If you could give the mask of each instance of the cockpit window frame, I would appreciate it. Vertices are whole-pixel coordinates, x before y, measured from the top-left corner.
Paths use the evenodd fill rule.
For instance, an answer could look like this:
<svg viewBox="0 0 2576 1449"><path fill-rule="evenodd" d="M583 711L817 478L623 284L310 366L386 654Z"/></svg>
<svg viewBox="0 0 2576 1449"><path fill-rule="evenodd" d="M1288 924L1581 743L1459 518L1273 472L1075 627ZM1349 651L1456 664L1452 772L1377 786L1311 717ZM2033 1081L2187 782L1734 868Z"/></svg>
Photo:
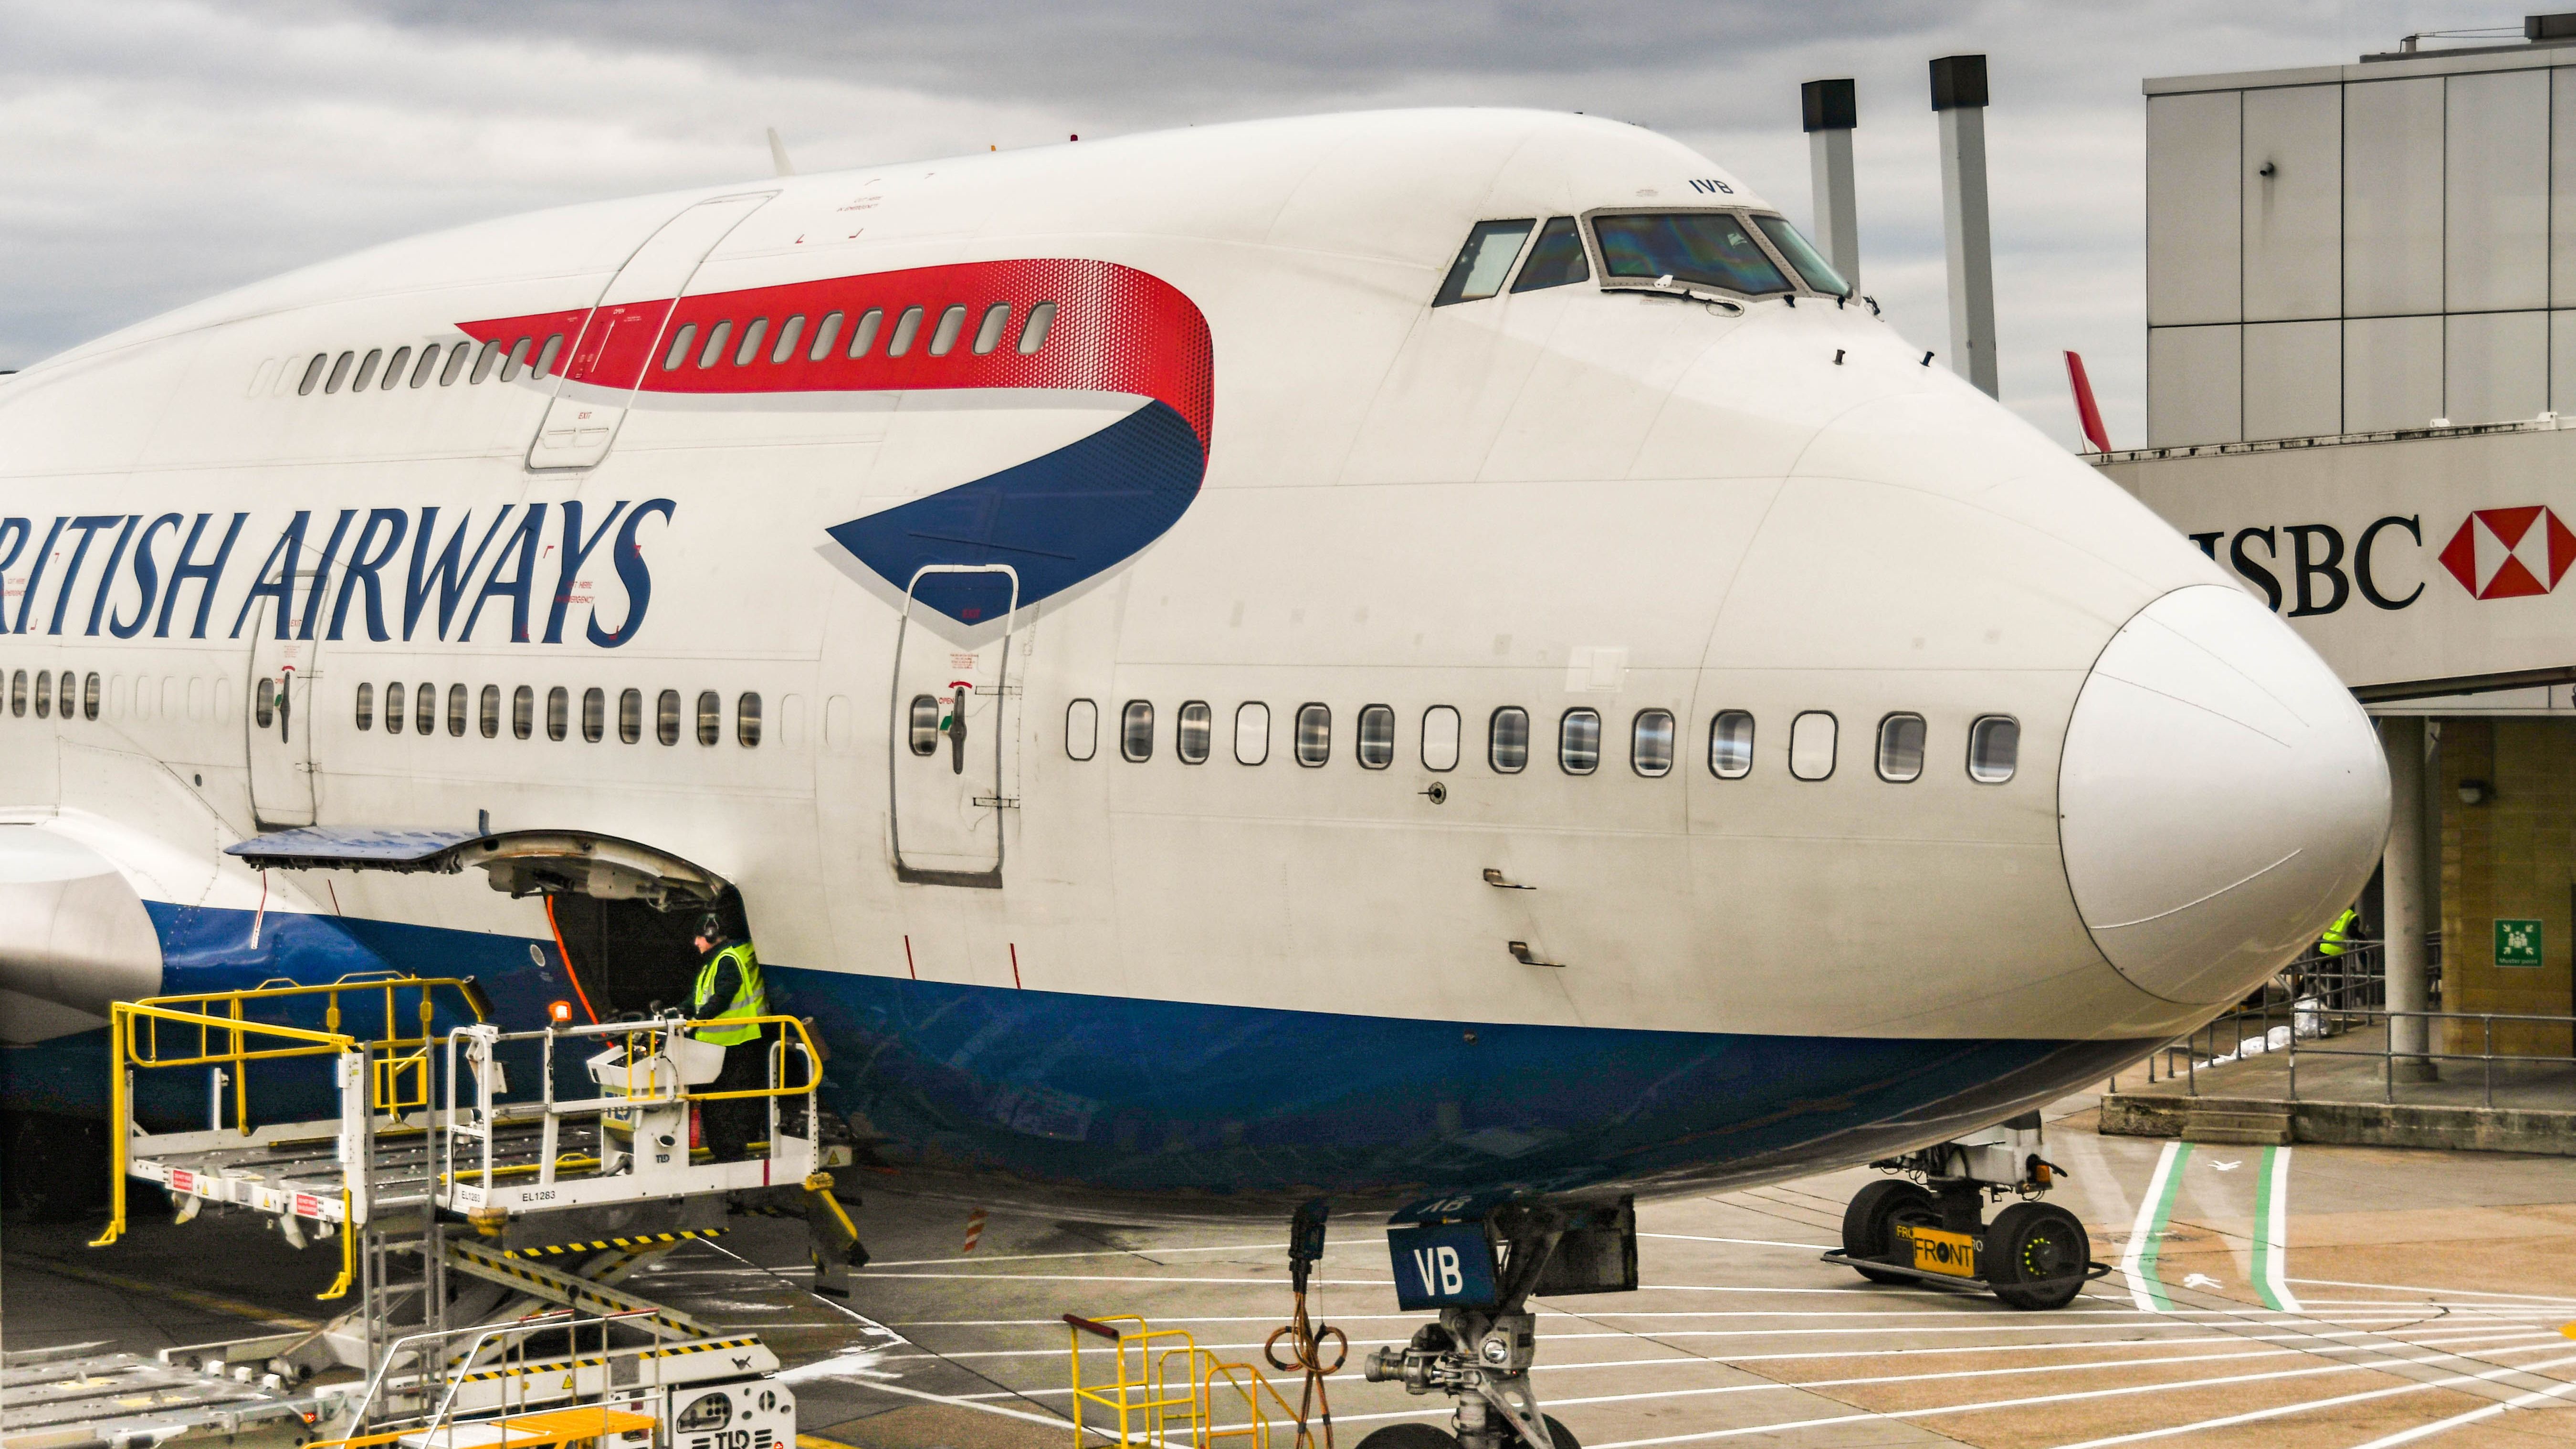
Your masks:
<svg viewBox="0 0 2576 1449"><path fill-rule="evenodd" d="M1605 292L1637 292L1688 299L1695 292L1717 297L1738 305L1793 296L1834 298L1848 295L1814 289L1772 242L1763 228L1753 223L1756 216L1785 216L1775 209L1766 212L1746 205L1710 206L1637 204L1596 207L1577 213L1578 229L1598 287ZM1600 248L1594 225L1597 218L1630 215L1665 215L1686 213L1733 216L1743 224L1747 236L1790 286L1786 291L1747 293L1705 282L1677 283L1669 288L1658 286L1654 279L1616 277L1612 273Z"/></svg>

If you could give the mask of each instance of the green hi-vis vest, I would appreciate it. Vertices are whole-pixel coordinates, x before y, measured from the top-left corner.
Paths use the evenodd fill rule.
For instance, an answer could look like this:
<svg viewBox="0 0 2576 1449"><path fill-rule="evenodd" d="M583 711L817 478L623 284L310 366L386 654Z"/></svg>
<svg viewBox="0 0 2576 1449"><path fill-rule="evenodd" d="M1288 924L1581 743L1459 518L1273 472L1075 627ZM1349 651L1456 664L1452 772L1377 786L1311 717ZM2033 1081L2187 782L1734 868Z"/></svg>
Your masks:
<svg viewBox="0 0 2576 1449"><path fill-rule="evenodd" d="M2317 953L2322 956L2338 956L2347 950L2347 941L2358 920L2357 910L2347 909L2322 933Z"/></svg>
<svg viewBox="0 0 2576 1449"><path fill-rule="evenodd" d="M729 1018L755 1018L767 1014L764 988L754 949L748 944L733 944L714 954L702 968L695 985L694 1001L704 1003L722 966L730 959L740 972L740 984L733 999L709 1018L720 1021ZM759 1035L759 1026L749 1024L737 1027L704 1027L693 1033L698 1041L730 1047L751 1041Z"/></svg>

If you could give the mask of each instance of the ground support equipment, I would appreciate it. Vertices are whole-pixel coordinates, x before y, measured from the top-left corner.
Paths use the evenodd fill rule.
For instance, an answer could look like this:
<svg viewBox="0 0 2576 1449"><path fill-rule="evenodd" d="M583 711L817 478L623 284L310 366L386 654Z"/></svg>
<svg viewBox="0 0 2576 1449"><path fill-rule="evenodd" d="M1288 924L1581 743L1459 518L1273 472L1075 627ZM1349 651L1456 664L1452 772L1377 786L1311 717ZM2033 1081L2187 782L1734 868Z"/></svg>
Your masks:
<svg viewBox="0 0 2576 1449"><path fill-rule="evenodd" d="M1570 1431L1542 1411L1528 1377L1536 1353L1535 1316L1526 1306L1529 1296L1634 1291L1638 1284L1633 1200L1588 1204L1523 1200L1507 1194L1481 1194L1417 1202L1393 1215L1388 1232L1400 1309L1438 1311L1438 1322L1419 1329L1406 1345L1378 1348L1363 1362L1366 1380L1402 1382L1408 1393L1446 1392L1455 1400L1454 1433L1462 1449L1580 1449ZM1380 1430L1361 1441L1360 1449L1413 1449L1427 1426L1405 1425Z"/></svg>
<svg viewBox="0 0 2576 1449"><path fill-rule="evenodd" d="M1869 1183L1853 1197L1844 1216L1841 1251L1824 1253L1821 1260L1851 1267L1873 1282L1989 1290L2009 1306L2029 1310L2057 1309L2073 1301L2086 1282L2107 1275L2109 1266L2090 1259L2089 1237L2078 1217L2063 1208L2036 1200L2066 1173L2045 1159L2041 1118L2035 1110L1971 1135L1870 1164L1900 1176ZM1987 1221L1983 1209L2008 1195L2021 1199Z"/></svg>
<svg viewBox="0 0 2576 1449"><path fill-rule="evenodd" d="M848 1165L849 1147L826 1141L818 1053L800 1019L774 1016L725 1020L763 1031L767 1084L734 1092L712 1088L724 1051L696 1042L683 1017L512 1033L495 1027L472 980L376 976L311 987L287 985L115 1004L111 1009L112 1218L98 1248L123 1235L129 1175L167 1189L183 1224L205 1212L261 1214L292 1244L335 1243L342 1272L321 1298L355 1300L324 1328L164 1350L159 1359L51 1370L54 1401L80 1399L74 1380L128 1377L169 1401L120 1416L52 1414L42 1449L94 1444L133 1449L275 1422L293 1443L321 1432L356 1446L516 1414L504 1439L478 1428L475 1443L505 1449L563 1424L522 1419L533 1409L579 1405L656 1415L663 1449L764 1449L793 1440L793 1395L764 1376L779 1366L768 1349L622 1287L636 1272L687 1241L722 1234L730 1210L790 1211L810 1221L819 1281L865 1259L847 1215L831 1197L830 1168ZM762 1098L770 1129L742 1161L715 1162L691 1140L696 1105L726 1098ZM212 1106L203 1130L138 1119L135 1079L154 1071L207 1072ZM589 1086L562 1094L559 1077Z"/></svg>

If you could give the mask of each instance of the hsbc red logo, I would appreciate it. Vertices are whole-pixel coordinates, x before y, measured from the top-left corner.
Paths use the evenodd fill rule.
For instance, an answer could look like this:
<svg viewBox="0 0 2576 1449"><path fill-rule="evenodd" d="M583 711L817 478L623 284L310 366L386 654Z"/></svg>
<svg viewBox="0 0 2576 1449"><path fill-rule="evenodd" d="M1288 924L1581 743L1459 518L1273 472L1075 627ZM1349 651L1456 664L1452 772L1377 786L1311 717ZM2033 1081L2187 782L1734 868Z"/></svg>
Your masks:
<svg viewBox="0 0 2576 1449"><path fill-rule="evenodd" d="M2475 510L2464 522L2438 555L2440 564L2475 598L2483 600L2541 596L2553 591L2576 559L2576 535L2545 506Z"/></svg>

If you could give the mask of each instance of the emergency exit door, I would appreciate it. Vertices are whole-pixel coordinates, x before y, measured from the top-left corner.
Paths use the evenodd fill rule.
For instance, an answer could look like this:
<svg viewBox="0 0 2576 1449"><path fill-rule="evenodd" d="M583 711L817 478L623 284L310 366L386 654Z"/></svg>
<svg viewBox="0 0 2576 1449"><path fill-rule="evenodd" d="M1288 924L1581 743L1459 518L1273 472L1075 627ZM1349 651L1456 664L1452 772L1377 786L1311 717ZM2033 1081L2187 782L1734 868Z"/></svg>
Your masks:
<svg viewBox="0 0 2576 1449"><path fill-rule="evenodd" d="M669 317L701 262L734 227L777 193L762 192L711 199L697 204L670 220L630 256L600 295L556 378L556 391L531 445L526 464L532 470L587 468L605 456L646 373L669 344Z"/></svg>
<svg viewBox="0 0 2576 1449"><path fill-rule="evenodd" d="M928 565L916 572L908 586L896 646L889 737L892 846L898 879L915 883L992 888L1002 885L1004 812L1019 804L1009 793L1015 782L1017 691L1012 675L1012 647L1019 629L1017 572L1006 565ZM944 600L973 599L960 612L1005 621L999 634L976 630L971 645L955 641L949 619L922 599L926 584Z"/></svg>
<svg viewBox="0 0 2576 1449"><path fill-rule="evenodd" d="M262 829L307 826L316 823L313 739L317 640L302 638L313 576L307 572L296 577L283 639L279 638L278 600L264 595L253 612L245 718L250 804L255 823Z"/></svg>

